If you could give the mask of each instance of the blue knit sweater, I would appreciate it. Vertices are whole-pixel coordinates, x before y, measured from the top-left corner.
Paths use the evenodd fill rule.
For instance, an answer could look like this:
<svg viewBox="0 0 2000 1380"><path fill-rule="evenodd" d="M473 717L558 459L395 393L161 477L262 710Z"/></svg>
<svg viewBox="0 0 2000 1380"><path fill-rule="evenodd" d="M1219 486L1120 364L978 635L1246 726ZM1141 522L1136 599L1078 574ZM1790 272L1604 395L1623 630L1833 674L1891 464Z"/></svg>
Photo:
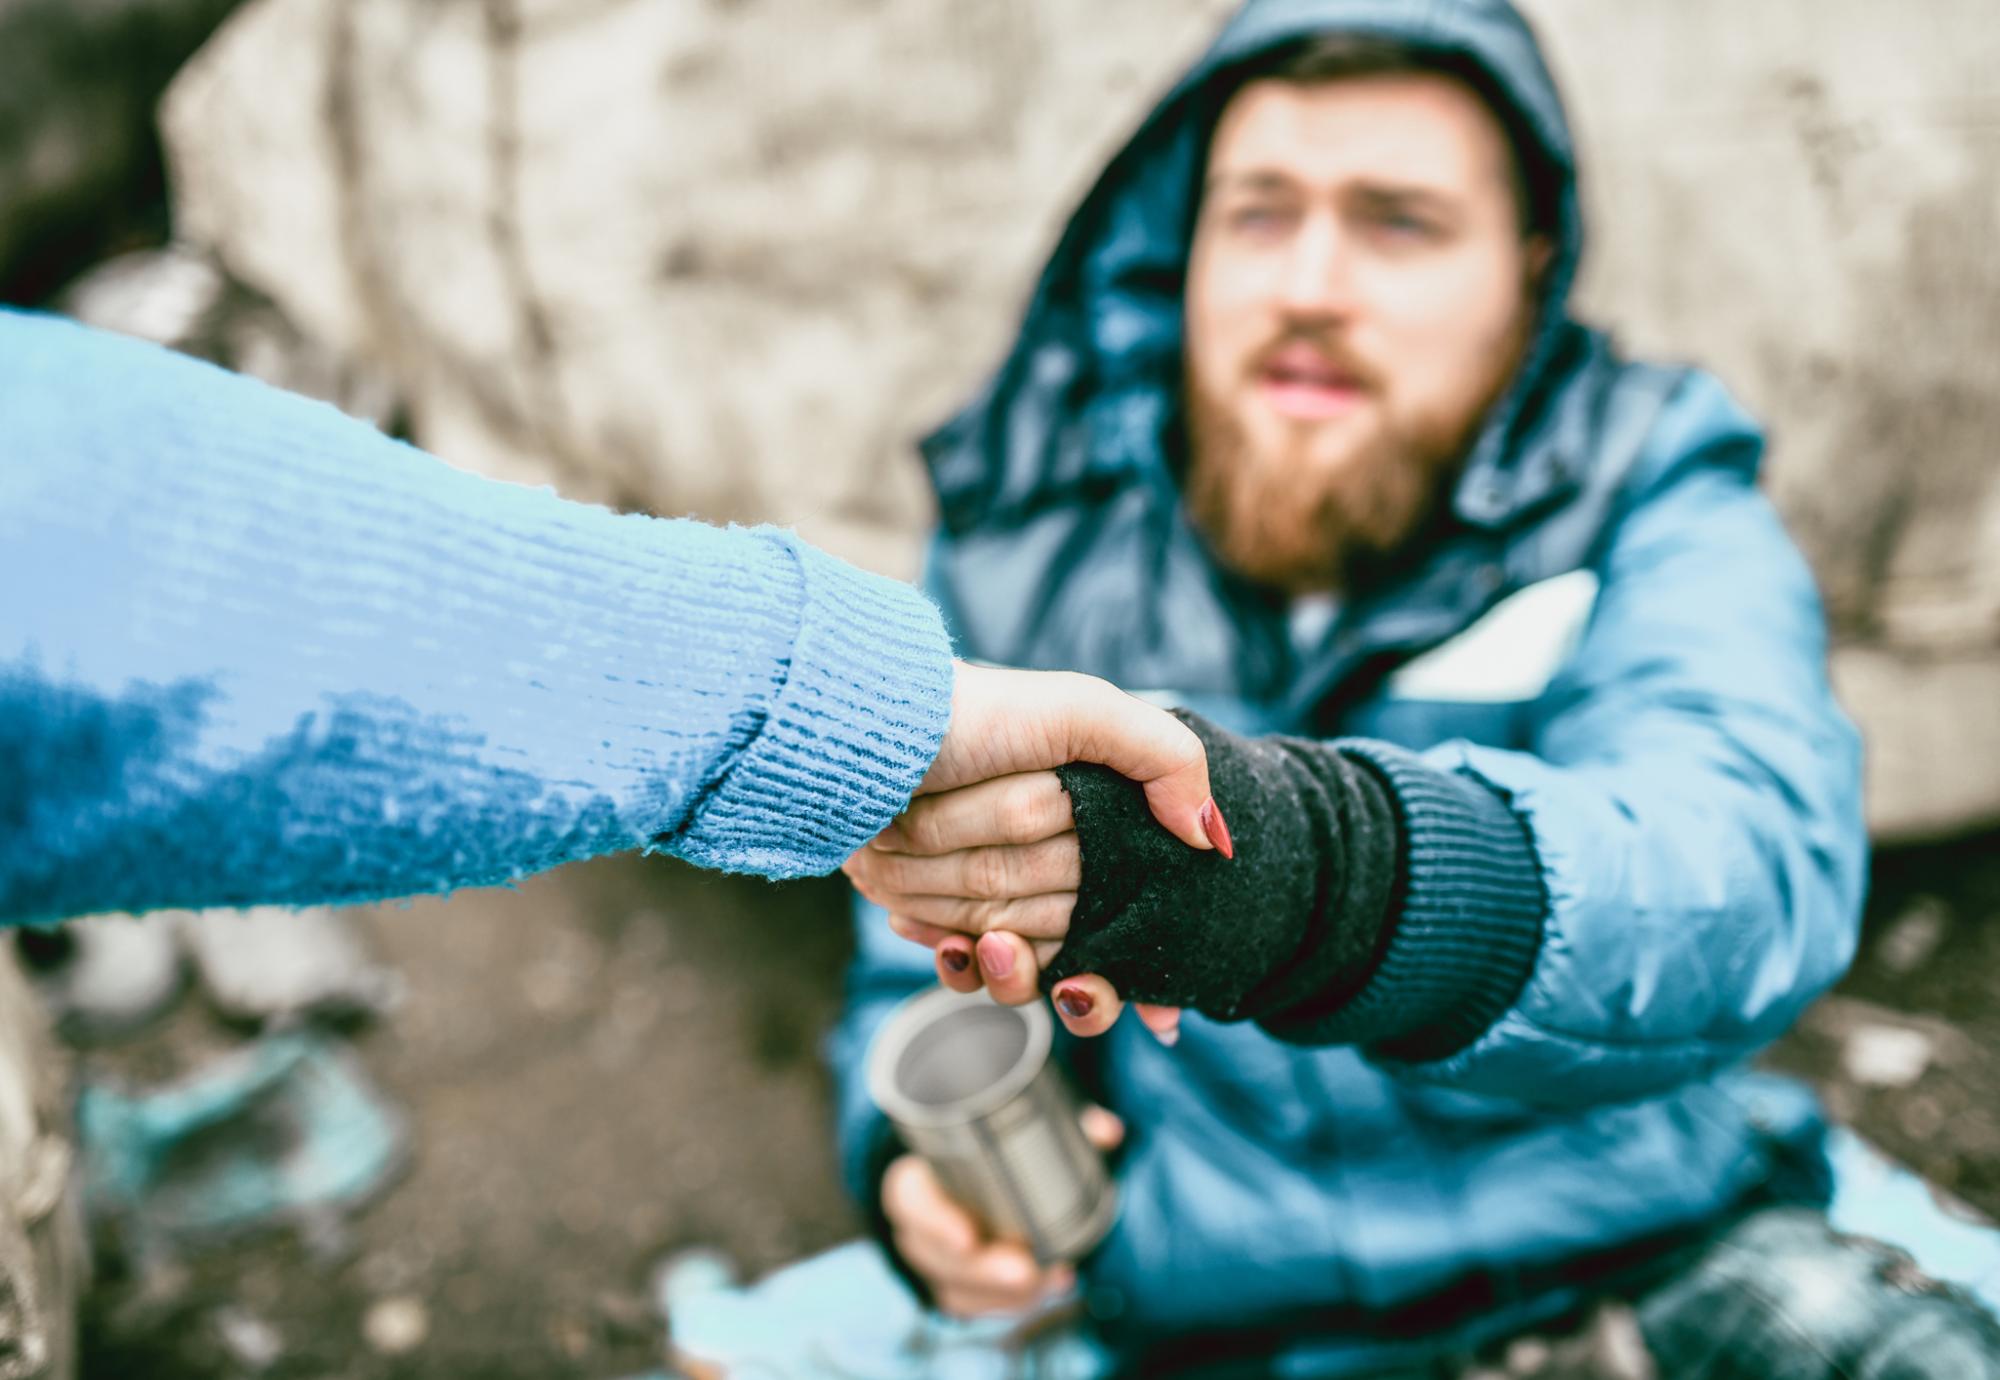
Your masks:
<svg viewBox="0 0 2000 1380"><path fill-rule="evenodd" d="M361 901L509 881L566 861L636 848L662 850L704 866L781 877L830 871L901 809L937 751L951 704L949 644L935 609L911 588L841 565L788 533L623 515L459 472L330 409L163 350L46 318L0 311L0 923L154 907Z"/></svg>

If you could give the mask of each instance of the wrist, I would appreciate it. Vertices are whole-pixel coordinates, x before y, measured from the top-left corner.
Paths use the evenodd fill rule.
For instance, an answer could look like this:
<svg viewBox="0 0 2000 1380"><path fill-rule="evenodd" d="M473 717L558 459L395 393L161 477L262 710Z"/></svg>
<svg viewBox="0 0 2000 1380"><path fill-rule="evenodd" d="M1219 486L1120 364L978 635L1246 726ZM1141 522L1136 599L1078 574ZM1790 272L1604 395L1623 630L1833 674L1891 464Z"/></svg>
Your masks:
<svg viewBox="0 0 2000 1380"><path fill-rule="evenodd" d="M1235 858L1188 849L1152 822L1139 788L1098 768L1075 765L1057 771L1073 800L1083 876L1064 948L1044 973L1044 987L1080 972L1096 972L1112 982L1127 999L1192 1007L1218 1020L1282 1021L1351 994L1360 974L1376 960L1395 876L1395 816L1377 777L1325 744L1278 738L1244 739L1192 715L1182 715L1205 747L1213 790L1237 837Z"/></svg>

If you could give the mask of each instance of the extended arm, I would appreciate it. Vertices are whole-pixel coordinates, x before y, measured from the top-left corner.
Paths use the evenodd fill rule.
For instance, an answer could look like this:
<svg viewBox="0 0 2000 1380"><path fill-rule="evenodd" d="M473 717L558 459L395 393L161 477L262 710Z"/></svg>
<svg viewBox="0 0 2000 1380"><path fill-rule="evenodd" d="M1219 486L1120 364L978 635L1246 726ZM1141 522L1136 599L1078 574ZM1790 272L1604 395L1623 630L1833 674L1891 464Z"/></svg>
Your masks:
<svg viewBox="0 0 2000 1380"><path fill-rule="evenodd" d="M464 474L324 407L154 348L42 318L0 312L0 922L44 919L104 909L360 900L508 881L567 860L634 848L657 848L708 866L780 876L828 871L890 819L925 775L944 735L953 685L947 640L932 606L911 589L840 564L777 529L727 530L607 511Z"/></svg>
<svg viewBox="0 0 2000 1380"><path fill-rule="evenodd" d="M1143 832L1120 805L1115 827L1096 828L1081 796L1076 817L1085 865L1072 940L1050 974L1093 965L1138 999L1189 1000L1221 1016L1252 1016L1288 1040L1357 1043L1409 1079L1555 1106L1639 1096L1698 1077L1774 1038L1844 970L1855 945L1865 853L1857 740L1825 684L1823 619L1809 575L1754 482L1755 438L1728 432L1709 439L1662 434L1598 565L1602 592L1584 641L1533 709L1531 745L1514 752L1454 742L1417 755L1377 742L1210 741L1219 799L1233 817L1251 807L1229 795L1228 780L1262 781L1259 809L1283 816L1290 848L1247 871L1165 850L1143 868L1095 867L1091 856L1131 860ZM1387 788L1399 837L1389 904L1349 899L1368 840L1327 803L1369 800L1372 790L1343 785L1364 769ZM1233 987L1202 989L1203 973L1227 975ZM1230 765L1264 759L1261 773Z"/></svg>

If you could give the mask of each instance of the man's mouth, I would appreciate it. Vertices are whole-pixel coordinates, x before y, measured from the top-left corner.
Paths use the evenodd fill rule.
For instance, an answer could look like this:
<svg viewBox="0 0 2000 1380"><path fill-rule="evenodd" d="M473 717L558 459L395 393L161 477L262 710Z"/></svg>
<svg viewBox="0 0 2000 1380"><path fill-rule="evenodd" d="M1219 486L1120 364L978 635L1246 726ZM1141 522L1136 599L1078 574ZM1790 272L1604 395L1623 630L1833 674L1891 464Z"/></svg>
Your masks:
<svg viewBox="0 0 2000 1380"><path fill-rule="evenodd" d="M1321 421L1347 414L1360 404L1368 391L1365 382L1359 375L1308 345L1293 344L1276 351L1264 360L1254 376L1256 391L1273 411L1291 420Z"/></svg>

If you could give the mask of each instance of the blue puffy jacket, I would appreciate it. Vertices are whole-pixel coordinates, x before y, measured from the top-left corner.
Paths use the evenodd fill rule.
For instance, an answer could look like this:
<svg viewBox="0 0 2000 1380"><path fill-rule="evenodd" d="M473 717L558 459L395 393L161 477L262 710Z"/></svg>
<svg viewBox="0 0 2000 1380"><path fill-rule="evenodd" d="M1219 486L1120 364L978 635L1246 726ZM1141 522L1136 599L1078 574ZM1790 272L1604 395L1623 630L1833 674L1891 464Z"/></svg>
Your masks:
<svg viewBox="0 0 2000 1380"><path fill-rule="evenodd" d="M1821 1123L1807 1090L1739 1067L1845 970L1856 942L1865 866L1858 740L1827 689L1824 618L1810 575L1757 486L1761 432L1709 376L1628 362L1565 311L1583 235L1572 184L1537 344L1468 456L1448 531L1393 583L1350 598L1317 646L1293 646L1283 608L1215 567L1185 521L1168 461L1187 231L1207 132L1238 64L1312 32L1367 31L1468 55L1492 73L1557 168L1573 168L1569 129L1530 30L1501 0L1252 0L1114 160L1073 218L1037 288L1017 343L988 388L925 445L944 515L928 578L968 656L1084 671L1171 696L1236 729L1381 739L1494 791L1529 828L1547 899L1531 973L1508 1009L1468 1046L1432 1063L1395 1062L1364 1046L1297 1050L1250 1028L1187 1018L1179 1047L1162 1050L1129 1022L1075 1053L1090 1089L1129 1121L1119 1225L1085 1270L1091 1312L1152 1373L1239 1358L1276 1374L1341 1375L1378 1363L1401 1335L1474 1340L1523 1325L1759 1194L1812 1191ZM871 1195L884 1130L856 1076L867 1038L892 1002L929 980L928 958L865 922L848 1017L835 1041L847 1165L858 1192ZM1416 968L1447 951L1398 933ZM1481 923L1469 906L1456 946Z"/></svg>

